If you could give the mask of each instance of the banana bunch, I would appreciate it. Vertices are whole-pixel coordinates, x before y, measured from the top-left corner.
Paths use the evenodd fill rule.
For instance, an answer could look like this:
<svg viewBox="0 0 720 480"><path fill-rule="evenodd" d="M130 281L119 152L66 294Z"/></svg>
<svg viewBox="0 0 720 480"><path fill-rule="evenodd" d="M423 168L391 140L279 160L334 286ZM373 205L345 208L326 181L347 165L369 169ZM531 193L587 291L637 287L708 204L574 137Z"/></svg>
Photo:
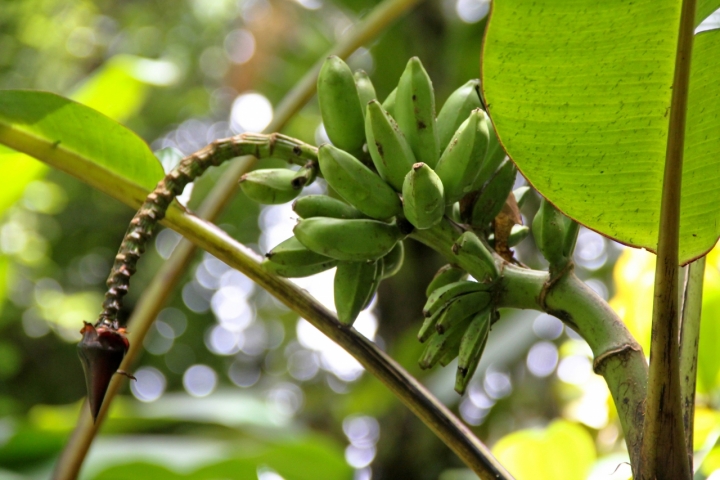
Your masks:
<svg viewBox="0 0 720 480"><path fill-rule="evenodd" d="M458 368L455 389L460 395L464 392L480 360L490 328L491 321L492 297L485 284L466 280L460 280L441 285L442 279L446 281L455 278L462 278L466 273L456 267L446 266L440 270L431 284L439 285L433 290L428 289L428 299L423 311L425 320L418 334L418 339L427 345L421 356L419 363L422 369L432 368L437 362L445 366L458 357Z"/></svg>
<svg viewBox="0 0 720 480"><path fill-rule="evenodd" d="M303 277L336 267L334 294L339 321L349 326L370 302L382 280L397 273L404 259L403 242L410 224L418 230L436 226L446 214L473 227L490 224L510 193L517 170L506 158L483 107L478 80L471 80L451 94L437 115L433 84L418 57L409 60L395 90L381 103L366 72L353 72L340 58L332 56L325 60L316 83L320 110L330 143L319 147L316 158L297 172L283 169L256 170L243 176L240 186L250 198L261 203L277 204L295 200L293 208L300 218L293 236L271 250L262 267L283 277ZM429 298L420 340L429 342L421 364L430 368L436 361L447 362L461 354L465 376L471 375L489 327L491 297L488 290L500 274L487 239L469 231L459 237L451 250L458 260L471 260L483 276L468 282L465 270L449 265L440 270L428 287ZM299 197L302 188L312 183L319 174L337 196L314 195ZM518 226L507 241L513 244L528 235L527 227Z"/></svg>

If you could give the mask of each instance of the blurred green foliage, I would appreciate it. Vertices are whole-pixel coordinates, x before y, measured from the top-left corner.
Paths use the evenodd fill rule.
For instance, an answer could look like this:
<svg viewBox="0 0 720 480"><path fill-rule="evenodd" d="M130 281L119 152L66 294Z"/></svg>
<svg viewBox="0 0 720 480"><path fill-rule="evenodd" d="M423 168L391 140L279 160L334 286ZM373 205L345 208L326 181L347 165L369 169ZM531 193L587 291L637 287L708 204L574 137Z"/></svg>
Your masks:
<svg viewBox="0 0 720 480"><path fill-rule="evenodd" d="M266 293L207 254L200 253L150 333L136 372L140 381L117 399L81 474L86 479L144 478L373 479L401 478L458 480L472 477L453 454L380 384ZM213 0L138 2L31 0L2 3L0 10L0 89L44 89L82 102L130 128L167 159L189 153L231 132L231 108L237 96L256 91L275 104L345 31L377 3L366 0ZM92 320L99 310L105 277L133 211L91 188L26 156L1 148L0 235L0 478L47 478L76 421L85 387L75 348L82 320ZM503 318L493 329L485 355L467 395L460 399L452 390L454 367L422 372L416 364L422 346L416 341L426 285L444 261L422 245L406 242L406 262L398 276L382 283L372 318L365 319L366 332L464 419L521 478L627 478L628 469L612 473L625 458L619 425L603 381L592 373L590 354L583 341L550 317L524 312L502 312ZM369 73L381 99L394 88L409 56L418 55L432 77L440 106L454 88L477 76L487 1L449 0L422 4L347 62ZM288 235L289 209L262 209L239 194L217 223L233 237L262 253ZM590 231L582 231L576 252L577 272L607 299L616 293L611 274L621 249ZM174 233L163 230L141 263L121 316L126 318L146 285L178 240ZM322 139L317 103L313 100L289 123L284 133L314 143ZM189 205L194 209L224 172L224 167L209 171L195 186ZM699 441L709 452L718 437L717 415L708 407ZM528 266L543 268L543 261L529 238L517 248L517 254ZM539 204L534 196L522 209L530 220ZM573 462L557 466L573 447ZM526 457L524 448L545 452ZM332 292L315 290L321 300ZM716 378L706 390L717 392ZM706 408L718 400L709 394Z"/></svg>

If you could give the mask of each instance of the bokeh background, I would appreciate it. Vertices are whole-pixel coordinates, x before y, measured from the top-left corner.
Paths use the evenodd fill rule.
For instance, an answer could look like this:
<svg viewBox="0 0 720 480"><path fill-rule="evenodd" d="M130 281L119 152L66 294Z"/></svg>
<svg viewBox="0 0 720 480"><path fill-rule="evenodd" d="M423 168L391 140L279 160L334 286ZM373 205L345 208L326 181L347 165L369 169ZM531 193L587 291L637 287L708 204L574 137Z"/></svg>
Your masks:
<svg viewBox="0 0 720 480"><path fill-rule="evenodd" d="M177 291L155 322L135 372L138 381L125 387L93 447L81 476L86 479L427 479L458 480L475 478L439 440L351 357L245 277L206 253L199 253ZM141 2L55 0L0 1L0 88L50 90L90 105L139 133L166 164L219 138L244 131L261 131L273 117L273 106L346 31L376 5L368 0L196 0ZM0 479L46 479L77 419L86 388L75 349L82 321L96 318L110 264L133 211L74 179L6 149L0 153ZM591 352L583 340L553 317L532 312L505 311L492 331L485 355L466 396L453 392L454 367L423 372L416 364L422 348L416 340L426 285L444 260L421 245L406 240L406 262L398 275L383 282L371 308L361 315L355 327L386 350L464 420L519 479L627 479L629 473L622 435L605 383L592 373ZM394 88L409 56L419 56L434 81L439 107L452 90L478 75L482 36L490 3L485 0L438 0L422 3L370 45L355 52L347 62L370 73L381 100ZM648 352L654 255L625 248L583 229L575 255L578 274L617 310ZM720 451L715 446L720 436L720 354L720 269L715 251L708 262L700 351L695 445L701 467L697 478L720 479ZM296 218L288 205L261 208L239 194L218 222L230 235L262 254L290 235ZM126 302L125 319L153 274L177 245L178 234L163 230L142 262ZM314 98L288 125L284 133L318 145L326 140ZM332 271L297 282L332 308ZM223 170L213 170L183 195L191 208L199 204ZM535 269L545 267L530 238L517 247L518 258ZM530 221L538 203L536 195L522 210ZM323 192L320 181L305 193Z"/></svg>

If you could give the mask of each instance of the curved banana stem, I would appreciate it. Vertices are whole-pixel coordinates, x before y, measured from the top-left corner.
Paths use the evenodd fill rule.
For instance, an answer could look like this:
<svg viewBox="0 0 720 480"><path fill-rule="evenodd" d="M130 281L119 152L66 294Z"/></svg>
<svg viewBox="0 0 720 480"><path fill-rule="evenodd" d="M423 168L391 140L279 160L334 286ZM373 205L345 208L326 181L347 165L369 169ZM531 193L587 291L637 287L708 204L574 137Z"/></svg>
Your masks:
<svg viewBox="0 0 720 480"><path fill-rule="evenodd" d="M157 186L148 196L140 209L133 218L122 242L107 281L108 288L103 305L103 309L97 321L96 326L103 324L117 329L117 314L122 306L122 299L128 291L130 278L135 272L137 262L144 251L147 243L159 221L165 217L165 213L175 197L181 194L187 184L192 182L212 166L218 166L226 161L242 156L251 155L259 159L272 156L293 163L303 165L310 161L317 161L317 148L286 136L278 134L267 135L251 133L246 133L226 139L218 140L205 148L183 159Z"/></svg>
<svg viewBox="0 0 720 480"><path fill-rule="evenodd" d="M583 337L593 351L594 359L593 366L596 373L603 376L608 386L619 414L633 468L638 464L640 452L644 413L644 403L647 392L648 368L642 349L610 306L574 275L572 265L550 281L549 272L537 271L508 264L498 258L503 264L501 275L494 288L495 306L542 311L557 317ZM473 275L479 275L483 270L471 259L461 258L453 254L451 246L459 234L458 230L446 220L429 230L418 230L412 233L411 237L433 248Z"/></svg>

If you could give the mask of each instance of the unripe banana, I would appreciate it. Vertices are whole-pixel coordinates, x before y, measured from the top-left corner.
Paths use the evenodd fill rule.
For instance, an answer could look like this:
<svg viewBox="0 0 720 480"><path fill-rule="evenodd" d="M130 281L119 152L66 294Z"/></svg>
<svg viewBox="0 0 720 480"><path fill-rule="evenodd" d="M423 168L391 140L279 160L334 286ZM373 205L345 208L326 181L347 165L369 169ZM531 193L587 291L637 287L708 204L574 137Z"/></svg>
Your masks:
<svg viewBox="0 0 720 480"><path fill-rule="evenodd" d="M405 178L402 191L403 197L403 209L406 219L418 229L427 229L437 224L443 217L445 208L443 184L439 177L427 164L420 162L415 164Z"/></svg>
<svg viewBox="0 0 720 480"><path fill-rule="evenodd" d="M446 206L445 215L452 220L457 223L462 223L460 212L460 204L457 202Z"/></svg>
<svg viewBox="0 0 720 480"><path fill-rule="evenodd" d="M432 336L437 334L436 325L439 320L445 312L446 309L450 306L452 302L447 302L430 316L425 318L421 327L418 333L418 339L421 344L428 340Z"/></svg>
<svg viewBox="0 0 720 480"><path fill-rule="evenodd" d="M579 231L580 225L572 219L568 218L568 225L563 244L563 253L566 258L571 258L576 244L577 238Z"/></svg>
<svg viewBox="0 0 720 480"><path fill-rule="evenodd" d="M396 102L397 88L395 88L387 97L383 103L382 102L382 106L394 119L395 115L395 106Z"/></svg>
<svg viewBox="0 0 720 480"><path fill-rule="evenodd" d="M349 152L360 152L365 141L364 130L364 117L354 78L352 72L345 62L335 55L326 59L319 74L317 84L318 98L321 114L327 135L335 146Z"/></svg>
<svg viewBox="0 0 720 480"><path fill-rule="evenodd" d="M305 219L315 217L326 217L342 219L356 219L367 218L364 214L358 210L342 201L325 195L308 195L297 199L293 204L292 208L300 217Z"/></svg>
<svg viewBox="0 0 720 480"><path fill-rule="evenodd" d="M458 296L480 291L486 291L488 286L472 281L459 281L441 287L432 292L427 301L423 309L423 316L430 317L443 307L454 298Z"/></svg>
<svg viewBox="0 0 720 480"><path fill-rule="evenodd" d="M441 356L437 362L443 367L445 367L451 363L458 356L459 350L459 344L458 347L451 349L447 349Z"/></svg>
<svg viewBox="0 0 720 480"><path fill-rule="evenodd" d="M292 182L296 172L286 169L260 169L245 174L240 178L239 183L242 190L250 199L258 203L265 204L280 204L288 202L297 197L301 193L301 188L294 188Z"/></svg>
<svg viewBox="0 0 720 480"><path fill-rule="evenodd" d="M402 204L396 192L377 175L356 158L348 153L328 144L320 147L318 156L321 171L326 181L339 195L356 208L368 216L377 219L388 219L402 212Z"/></svg>
<svg viewBox="0 0 720 480"><path fill-rule="evenodd" d="M371 80L364 70L357 70L354 75L355 82L359 98L363 117L365 114L365 108L371 100L377 99L377 95Z"/></svg>
<svg viewBox="0 0 720 480"><path fill-rule="evenodd" d="M376 269L373 281L367 298L365 303L362 308L363 310L368 308L374 297L382 280L384 279L384 263L382 258L376 262Z"/></svg>
<svg viewBox="0 0 720 480"><path fill-rule="evenodd" d="M458 325L445 335L441 335L437 334L431 337L424 352L421 357L419 362L421 369L428 369L433 367L440 359L448 354L458 350L465 328L469 324L471 316Z"/></svg>
<svg viewBox="0 0 720 480"><path fill-rule="evenodd" d="M373 220L355 219L347 220L322 217L315 217L302 220L295 226L294 232L300 242L312 251L338 260L354 262L377 260L388 254L403 235L395 224L389 224Z"/></svg>
<svg viewBox="0 0 720 480"><path fill-rule="evenodd" d="M522 207L531 195L531 188L528 186L523 186L513 190L513 194L516 200L518 208L522 208Z"/></svg>
<svg viewBox="0 0 720 480"><path fill-rule="evenodd" d="M511 231L508 237L507 244L508 247L513 247L519 244L523 240L529 236L530 232L530 228L526 226L515 224L511 229ZM488 235L488 242L491 247L495 248L495 241L494 234Z"/></svg>
<svg viewBox="0 0 720 480"><path fill-rule="evenodd" d="M315 274L334 267L338 262L334 259L312 252L299 242L295 237L291 237L278 245L265 255L268 259L263 262L263 266L266 270L283 277L293 278L298 277L303 277Z"/></svg>
<svg viewBox="0 0 720 480"><path fill-rule="evenodd" d="M437 127L440 151L443 152L450 142L453 136L462 123L468 118L472 111L478 108L482 108L479 91L480 85L479 80L475 79L469 81L450 95L438 114L436 123Z"/></svg>
<svg viewBox="0 0 720 480"><path fill-rule="evenodd" d="M374 164L381 177L386 181L397 191L401 191L405 176L416 162L415 158L411 149L395 121L387 113L377 101L370 101L367 106L365 129L367 140L368 149Z"/></svg>
<svg viewBox="0 0 720 480"><path fill-rule="evenodd" d="M432 82L417 56L408 61L406 68L401 76L398 84L395 105L395 117L411 148L418 162L423 162L434 168L438 160L440 151L437 132L435 124L435 97Z"/></svg>
<svg viewBox="0 0 720 480"><path fill-rule="evenodd" d="M369 297L374 293L375 279L379 261L374 262L341 262L337 267L334 279L334 299L339 321L346 325L352 325L360 312L366 305Z"/></svg>
<svg viewBox="0 0 720 480"><path fill-rule="evenodd" d="M543 255L548 261L552 267L563 267L569 259L575 243L579 226L573 221L564 215L559 211L549 202L542 197L540 207L533 220L532 226L532 230L536 245Z"/></svg>
<svg viewBox="0 0 720 480"><path fill-rule="evenodd" d="M404 246L402 241L398 241L391 251L383 259L383 272L382 279L389 278L397 274L403 265L404 257Z"/></svg>
<svg viewBox="0 0 720 480"><path fill-rule="evenodd" d="M472 207L471 213L468 220L471 225L484 230L488 225L495 218L502 209L516 179L517 169L512 161L508 160L497 170L494 176L490 179L477 197Z"/></svg>
<svg viewBox="0 0 720 480"><path fill-rule="evenodd" d="M449 144L444 151L435 169L438 175L442 180L445 191L445 200L447 204L454 203L470 192L474 181L483 160L484 151L487 145L487 129L485 121L485 113L480 109L475 109L468 118L458 129Z"/></svg>
<svg viewBox="0 0 720 480"><path fill-rule="evenodd" d="M448 264L440 268L436 273L426 289L426 296L428 297L436 290L441 287L466 279L468 275L466 271L452 264Z"/></svg>
<svg viewBox="0 0 720 480"><path fill-rule="evenodd" d="M317 274L337 266L338 262L337 260L333 259L320 263L304 265L283 265L276 263L269 259L265 259L261 264L262 268L269 272L285 278L301 278Z"/></svg>
<svg viewBox="0 0 720 480"><path fill-rule="evenodd" d="M317 161L308 161L301 169L297 171L291 182L292 186L296 189L300 189L313 183L316 178L318 171L319 167Z"/></svg>
<svg viewBox="0 0 720 480"><path fill-rule="evenodd" d="M468 384L475 372L480 360L486 344L490 328L490 311L486 310L475 315L462 337L459 348L458 365L455 388L456 392L462 395L465 391Z"/></svg>
<svg viewBox="0 0 720 480"><path fill-rule="evenodd" d="M485 183L490 179L506 157L506 154L496 135L492 122L489 117L486 117L486 125L488 130L489 138L485 156L471 190L480 190Z"/></svg>
<svg viewBox="0 0 720 480"><path fill-rule="evenodd" d="M460 236L452 247L453 253L460 258L472 263L475 267L472 271L474 276L478 282L483 283L493 282L498 276L499 272L492 254L480 240L475 233L468 231Z"/></svg>
<svg viewBox="0 0 720 480"><path fill-rule="evenodd" d="M456 297L446 309L444 313L437 321L436 329L440 335L444 334L469 317L473 316L479 312L486 309L490 305L491 299L490 293L486 292L475 292Z"/></svg>

